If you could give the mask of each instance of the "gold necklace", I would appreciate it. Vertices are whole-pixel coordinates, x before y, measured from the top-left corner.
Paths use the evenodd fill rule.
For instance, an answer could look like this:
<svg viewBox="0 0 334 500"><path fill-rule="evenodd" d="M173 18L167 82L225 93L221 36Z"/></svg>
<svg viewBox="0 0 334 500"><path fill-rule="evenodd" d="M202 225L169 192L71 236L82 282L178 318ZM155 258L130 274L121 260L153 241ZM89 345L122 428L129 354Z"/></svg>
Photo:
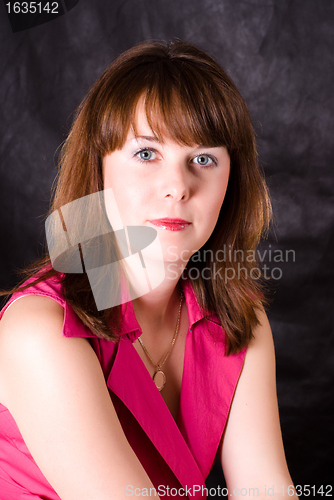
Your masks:
<svg viewBox="0 0 334 500"><path fill-rule="evenodd" d="M148 358L152 364L155 368L155 372L153 376L153 381L160 392L162 390L166 382L166 376L162 369L162 367L166 361L169 356L174 345L176 341L179 330L180 319L183 294L181 293L179 308L177 321L175 330L172 341L170 346L157 364L153 360L147 350L140 336L138 340Z"/></svg>

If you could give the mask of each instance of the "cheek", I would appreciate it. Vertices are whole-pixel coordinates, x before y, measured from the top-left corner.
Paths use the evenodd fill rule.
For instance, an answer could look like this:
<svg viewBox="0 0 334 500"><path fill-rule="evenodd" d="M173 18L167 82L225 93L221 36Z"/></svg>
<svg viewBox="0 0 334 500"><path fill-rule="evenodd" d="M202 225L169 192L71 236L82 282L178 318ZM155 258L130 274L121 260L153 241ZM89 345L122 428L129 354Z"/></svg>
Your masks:
<svg viewBox="0 0 334 500"><path fill-rule="evenodd" d="M139 189L135 182L130 179L128 183L125 179L115 179L105 178L105 189L111 188L116 204L119 215L124 225L140 225L145 214L145 209L150 198L144 191L143 189ZM109 219L112 218L111 212L109 212Z"/></svg>
<svg viewBox="0 0 334 500"><path fill-rule="evenodd" d="M112 168L108 165L103 171L103 179L104 197L106 210L109 221L114 230L121 229L123 228L124 211L124 207L122 201L124 199L124 195L120 197L120 193L123 191L119 181L120 181L119 177L114 173Z"/></svg>
<svg viewBox="0 0 334 500"><path fill-rule="evenodd" d="M104 165L103 168L103 188L104 190L108 189L112 189L115 191L117 191L117 183L115 183L114 175L113 174L112 170L108 165Z"/></svg>
<svg viewBox="0 0 334 500"><path fill-rule="evenodd" d="M103 177L104 185L104 189L108 189L110 188L114 190L116 194L117 193L122 189L122 184L124 184L124 181L118 171L113 167L112 168L108 167L110 168L105 169Z"/></svg>
<svg viewBox="0 0 334 500"><path fill-rule="evenodd" d="M224 178L218 181L215 185L211 187L210 191L207 195L207 202L202 205L207 207L205 212L208 218L208 222L211 226L216 224L225 196L227 188L228 178L224 177Z"/></svg>

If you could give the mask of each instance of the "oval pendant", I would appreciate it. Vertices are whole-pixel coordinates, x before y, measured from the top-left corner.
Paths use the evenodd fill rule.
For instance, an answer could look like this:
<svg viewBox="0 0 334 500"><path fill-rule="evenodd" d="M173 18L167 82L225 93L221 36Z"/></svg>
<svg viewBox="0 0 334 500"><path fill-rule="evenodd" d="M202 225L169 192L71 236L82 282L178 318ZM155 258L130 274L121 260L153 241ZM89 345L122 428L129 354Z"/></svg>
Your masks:
<svg viewBox="0 0 334 500"><path fill-rule="evenodd" d="M159 391L161 391L163 388L166 382L166 377L163 371L159 370L154 374L153 378L153 382L154 380L155 384Z"/></svg>

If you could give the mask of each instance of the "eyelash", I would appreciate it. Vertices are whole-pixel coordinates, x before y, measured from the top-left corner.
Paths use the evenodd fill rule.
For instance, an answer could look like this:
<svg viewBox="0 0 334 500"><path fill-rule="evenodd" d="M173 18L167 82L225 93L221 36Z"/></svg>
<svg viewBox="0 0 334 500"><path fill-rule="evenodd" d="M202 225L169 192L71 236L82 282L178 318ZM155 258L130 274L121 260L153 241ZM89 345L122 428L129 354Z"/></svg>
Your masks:
<svg viewBox="0 0 334 500"><path fill-rule="evenodd" d="M144 160L139 157L140 156L138 155L144 151L150 151L157 154L157 152L154 148L146 147L138 150L134 153L134 157L137 157L137 160L141 163L146 163L150 161L152 160Z"/></svg>
<svg viewBox="0 0 334 500"><path fill-rule="evenodd" d="M202 169L208 169L218 165L218 163L217 159L213 156L209 154L205 153L200 153L193 158L193 159L201 156L206 156L212 160L213 164L206 165L202 165L198 164ZM153 153L158 154L158 152L153 148L149 147L145 147L138 150L134 153L134 157L137 157L137 160L141 163L146 163L151 161L153 160L144 160L139 157L139 154L144 151L150 151Z"/></svg>

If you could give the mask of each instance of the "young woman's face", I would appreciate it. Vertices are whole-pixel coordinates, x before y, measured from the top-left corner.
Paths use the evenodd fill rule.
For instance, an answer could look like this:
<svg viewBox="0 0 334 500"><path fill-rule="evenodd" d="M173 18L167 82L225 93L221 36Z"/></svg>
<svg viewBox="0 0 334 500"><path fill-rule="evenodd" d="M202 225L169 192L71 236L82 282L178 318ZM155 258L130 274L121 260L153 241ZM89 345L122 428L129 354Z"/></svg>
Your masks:
<svg viewBox="0 0 334 500"><path fill-rule="evenodd" d="M229 177L230 160L226 147L208 147L204 145L184 146L178 144L167 136L163 142L159 142L150 128L143 107L139 107L137 115L137 137L131 129L123 148L106 155L103 160L103 169L104 189L112 188L124 226L148 226L156 229L161 244L164 262L187 262L193 254L203 246L214 230L225 195Z"/></svg>

